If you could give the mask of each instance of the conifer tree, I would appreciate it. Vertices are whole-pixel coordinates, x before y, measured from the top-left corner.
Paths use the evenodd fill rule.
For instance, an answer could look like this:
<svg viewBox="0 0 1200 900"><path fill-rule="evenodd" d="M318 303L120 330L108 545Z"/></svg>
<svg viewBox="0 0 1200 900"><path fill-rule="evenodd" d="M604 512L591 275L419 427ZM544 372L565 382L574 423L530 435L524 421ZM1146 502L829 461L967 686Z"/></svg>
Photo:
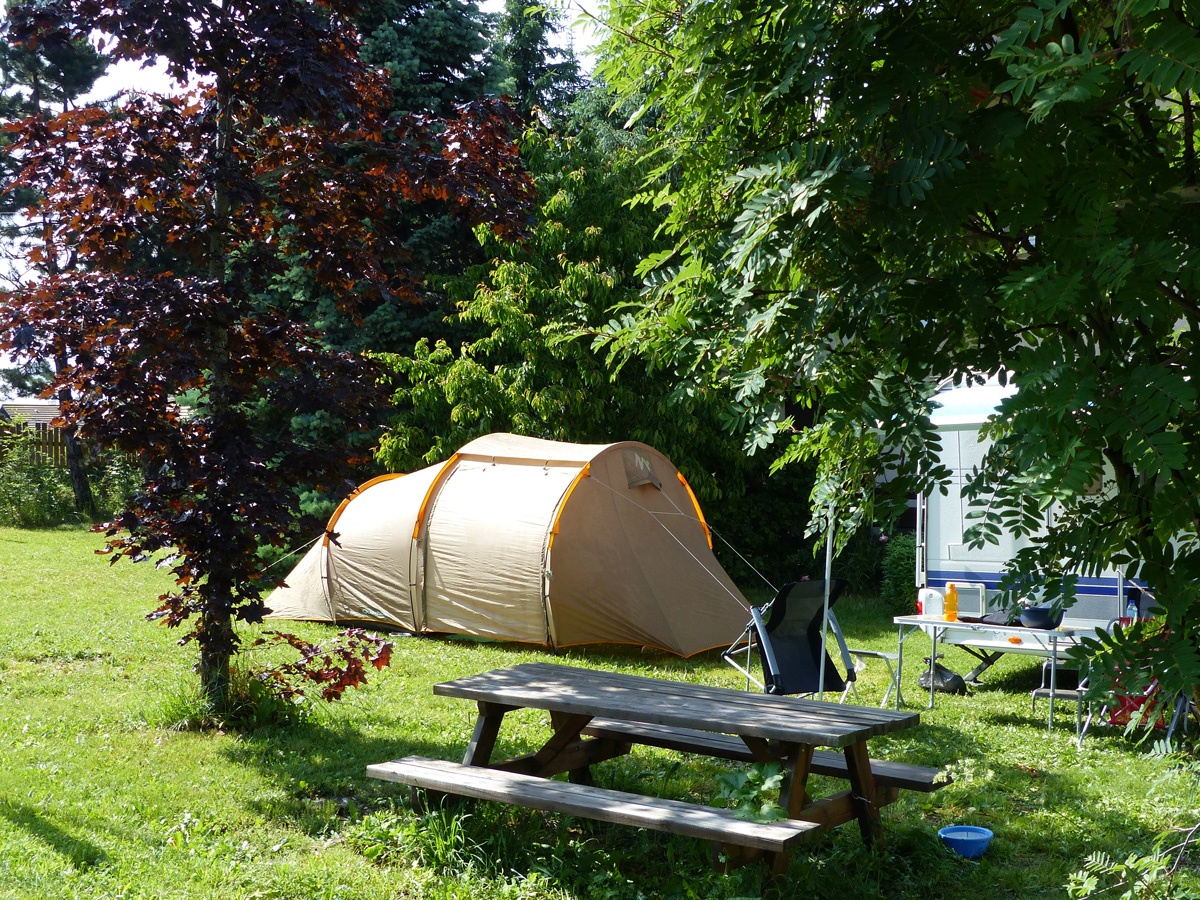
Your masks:
<svg viewBox="0 0 1200 900"><path fill-rule="evenodd" d="M87 93L107 68L108 60L85 40L61 37L31 47L0 42L0 121L12 122L29 117L45 118L56 112L70 109L79 97ZM49 224L44 216L30 219L21 215L21 211L37 199L27 190L17 190L0 196L0 241L9 257L10 278L18 280L25 265L13 258L23 256L31 244L38 242ZM95 514L96 505L84 462L83 449L74 425L65 422L61 429L64 440L66 461L77 511L87 518ZM30 391L47 385L43 374L51 361L41 360L0 373L0 379L19 390ZM6 152L0 155L0 175L6 182L20 162ZM52 276L62 261L51 255L46 255L37 268ZM60 387L56 397L63 403L70 401L70 388ZM52 361L55 369L62 370L68 365L67 359L60 354Z"/></svg>
<svg viewBox="0 0 1200 900"><path fill-rule="evenodd" d="M565 115L568 107L583 89L585 82L573 50L554 47L549 39L562 30L561 13L539 0L507 0L499 31L500 51L506 70L505 91L513 96L518 111L528 120L536 108L544 116Z"/></svg>
<svg viewBox="0 0 1200 900"><path fill-rule="evenodd" d="M365 62L389 71L393 91L392 108L397 112L445 115L458 103L473 101L498 93L494 62L489 51L489 36L495 25L495 16L481 12L474 0L379 0L364 5L356 17L356 23L365 35L361 54Z"/></svg>

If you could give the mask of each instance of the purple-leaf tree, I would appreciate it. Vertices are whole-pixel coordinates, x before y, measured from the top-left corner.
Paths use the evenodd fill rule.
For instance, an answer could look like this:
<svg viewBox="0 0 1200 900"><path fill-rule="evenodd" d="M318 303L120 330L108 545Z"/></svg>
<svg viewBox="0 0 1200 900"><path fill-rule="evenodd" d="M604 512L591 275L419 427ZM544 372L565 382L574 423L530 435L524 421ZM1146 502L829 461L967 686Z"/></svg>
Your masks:
<svg viewBox="0 0 1200 900"><path fill-rule="evenodd" d="M29 218L47 223L35 254L55 258L42 276L0 297L0 347L20 356L69 359L50 390L70 389L65 415L89 441L139 455L145 475L144 489L118 519L106 526L109 552L136 560L154 557L173 571L177 586L151 615L173 626L191 624L184 641L197 643L202 690L214 710L227 706L231 659L240 644L234 623L262 621L263 594L276 583L259 575L258 547L282 544L297 518L298 485L337 486L355 462L350 442L301 442L254 428L252 411L263 403L295 416L333 409L351 434L380 399L374 371L363 359L327 351L316 334L281 314L272 299L294 282L297 271L350 312L363 300L405 301L415 287L399 237L389 230L389 210L403 201L447 200L462 217L511 233L520 227L531 190L510 137L507 107L496 101L469 105L449 119L388 118L388 81L359 62L349 0L50 0L11 10L9 39L34 46L100 33L106 50L119 58L163 58L175 79L199 78L203 87L181 98L135 96L114 112L83 108L14 125L11 151L20 165L8 188L37 196Z"/></svg>

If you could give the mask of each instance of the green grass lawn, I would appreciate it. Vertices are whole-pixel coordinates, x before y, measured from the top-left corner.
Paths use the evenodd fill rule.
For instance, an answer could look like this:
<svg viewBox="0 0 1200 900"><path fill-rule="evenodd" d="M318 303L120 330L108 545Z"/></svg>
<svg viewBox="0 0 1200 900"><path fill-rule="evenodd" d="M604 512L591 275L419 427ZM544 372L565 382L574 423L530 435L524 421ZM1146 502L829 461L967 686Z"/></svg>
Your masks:
<svg viewBox="0 0 1200 900"><path fill-rule="evenodd" d="M733 897L738 896L972 898L1066 896L1066 879L1093 850L1148 852L1160 832L1200 822L1195 768L1184 760L1159 758L1116 733L1098 729L1078 750L1073 743L1074 708L1063 712L1054 733L1046 734L1043 703L1031 714L1028 693L1038 683L1038 661L1007 657L969 697L942 697L918 728L872 743L874 755L953 769L956 783L932 795L907 794L884 811L885 845L869 851L850 825L796 852L784 887L765 884L760 866L716 875L701 842L486 804L419 816L410 810L403 789L366 780L365 765L413 753L459 759L473 726L472 705L431 695L437 681L520 662L544 659L738 687L738 676L711 653L686 661L663 654L599 649L554 655L509 645L399 638L392 666L338 704L319 707L303 725L243 733L174 731L164 725L191 687L194 649L176 646L179 635L143 618L170 582L163 572L94 555L100 539L83 531L0 531L0 898L308 898ZM703 801L715 799L720 764L642 749L597 768L598 784ZM852 645L895 650L891 618L871 600L847 598L838 609ZM992 827L997 837L981 862L966 862L943 851L935 831L949 822ZM499 753L514 754L537 747L545 726L534 713L523 713L502 736ZM886 679L881 662L862 676L861 702L878 702ZM961 673L972 667L966 654L950 648L945 662ZM904 685L909 702L923 701L910 664ZM298 625L293 629L312 640L333 632L323 626ZM1198 890L1200 882L1188 868L1181 884Z"/></svg>

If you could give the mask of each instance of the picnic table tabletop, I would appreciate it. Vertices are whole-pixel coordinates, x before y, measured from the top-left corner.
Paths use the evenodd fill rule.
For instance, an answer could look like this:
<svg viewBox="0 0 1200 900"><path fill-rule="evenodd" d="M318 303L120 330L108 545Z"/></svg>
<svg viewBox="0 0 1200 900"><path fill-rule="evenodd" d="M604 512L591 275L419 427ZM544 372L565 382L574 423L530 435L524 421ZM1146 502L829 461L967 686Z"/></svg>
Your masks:
<svg viewBox="0 0 1200 900"><path fill-rule="evenodd" d="M436 684L432 690L438 695L519 708L538 708L560 713L617 719L802 744L842 748L863 742L871 737L910 728L919 723L919 713L863 707L717 687L547 663L528 663Z"/></svg>

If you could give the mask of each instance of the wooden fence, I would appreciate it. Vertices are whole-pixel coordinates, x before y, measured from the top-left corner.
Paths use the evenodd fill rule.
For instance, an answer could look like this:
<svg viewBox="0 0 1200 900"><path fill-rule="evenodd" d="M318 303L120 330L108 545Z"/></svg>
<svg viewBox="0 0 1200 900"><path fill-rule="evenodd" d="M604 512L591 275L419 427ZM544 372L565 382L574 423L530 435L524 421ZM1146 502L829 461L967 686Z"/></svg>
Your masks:
<svg viewBox="0 0 1200 900"><path fill-rule="evenodd" d="M65 433L61 429L52 427L43 423L33 425L37 437L33 441L33 454L40 457L44 463L63 467L67 466L67 450Z"/></svg>
<svg viewBox="0 0 1200 900"><path fill-rule="evenodd" d="M29 443L31 461L41 464L65 467L67 463L66 441L64 432L60 429L52 427L47 423L36 423L29 425L15 425L0 422L0 437L14 435L18 429L33 432L34 436Z"/></svg>

